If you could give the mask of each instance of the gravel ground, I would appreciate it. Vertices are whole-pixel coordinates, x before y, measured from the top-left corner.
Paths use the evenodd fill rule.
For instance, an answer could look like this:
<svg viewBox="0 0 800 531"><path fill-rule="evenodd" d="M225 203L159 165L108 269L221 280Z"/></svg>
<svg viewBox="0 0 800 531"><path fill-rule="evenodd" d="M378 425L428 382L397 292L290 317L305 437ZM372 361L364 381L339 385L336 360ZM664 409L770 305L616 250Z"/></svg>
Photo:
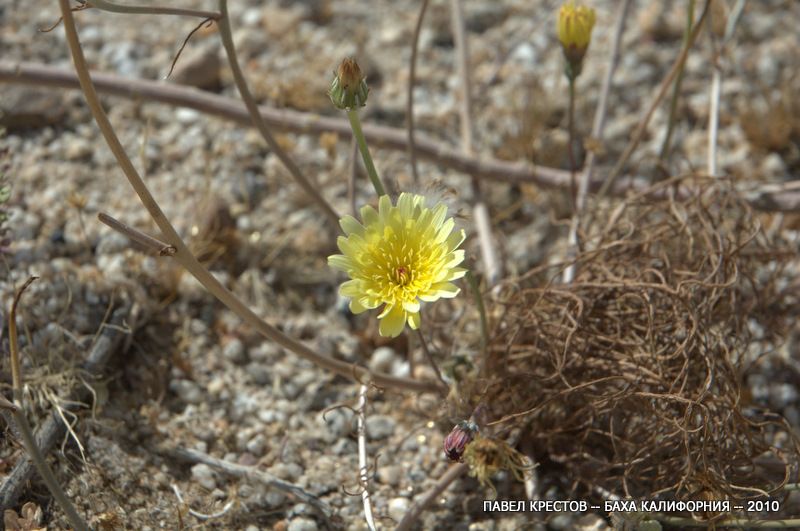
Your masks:
<svg viewBox="0 0 800 531"><path fill-rule="evenodd" d="M0 84L0 96L12 192L8 208L11 243L0 274L4 307L27 276L39 275L22 302L23 366L36 419L60 393L81 383L75 360L82 360L110 307L132 305L134 334L101 383L96 384L94 408L80 411L73 438L51 459L73 500L98 527L103 520L125 529L263 529L314 530L324 525L307 504L247 481L228 478L207 465L177 461L169 450L185 447L262 470L293 483L329 504L348 529L365 529L357 480L357 449L352 410L331 406L356 404L358 385L319 369L263 339L233 316L169 259L147 255L95 219L100 210L150 234L157 232L125 181L79 93ZM102 99L120 138L168 216L218 278L264 318L318 351L400 376L410 375L409 356L421 355L407 339L379 339L373 316L350 317L335 294L340 278L325 265L333 246L324 220L255 131L187 109L108 97ZM403 127L411 38L419 3L407 1L334 0L270 1L231 1L235 41L253 91L260 103L334 116L325 93L333 70L343 56L356 55L371 85L368 122ZM554 1L464 1L474 81L476 147L481 155L567 167L566 84L554 29ZM800 169L798 76L800 2L750 2L724 59L719 142L720 170L749 183L788 180ZM367 423L369 456L376 461L371 497L382 527L399 520L419 494L430 488L449 466L441 451L443 437L455 421L434 399L387 391L370 393ZM629 15L620 67L611 94L601 173L613 164L679 50L685 21L684 2L636 2ZM195 21L166 17L120 15L90 10L76 14L85 54L93 68L125 77L161 79ZM512 275L561 255L569 204L566 194L494 183L487 187L501 250ZM455 146L459 143L457 81L447 2L432 2L421 34L414 113L419 129ZM705 31L688 60L668 171L678 174L705 167L712 43ZM59 19L55 1L0 4L0 60L71 66L63 29L40 33ZM351 148L347 139L281 133L278 138L337 210L345 213ZM519 529L530 516L482 513L480 501L490 495L471 479L462 479L423 514L422 528ZM215 29L201 28L188 44L174 78L238 99ZM597 24L587 62L578 83L577 128L585 136L589 131L610 44L616 2L596 1ZM795 382L774 376L786 363L768 362L749 382L754 400L783 412L794 426L800 423ZM467 253L479 256L468 213L469 178L431 163L421 163L422 187L444 188L468 233ZM640 175L653 173L664 135L669 105L661 104L631 167ZM405 152L375 150L378 170L405 190L414 189ZM48 529L67 528L62 512L50 503L43 486L36 483L21 499L39 504ZM602 530L606 523L594 515L558 515L533 528ZM0 445L0 475L22 456L20 446L8 437ZM521 487L508 478L497 480L500 498L522 498ZM371 191L365 179L358 184L357 203L371 201ZM233 503L223 515L204 521L185 512L216 513ZM213 2L180 4L213 9Z"/></svg>

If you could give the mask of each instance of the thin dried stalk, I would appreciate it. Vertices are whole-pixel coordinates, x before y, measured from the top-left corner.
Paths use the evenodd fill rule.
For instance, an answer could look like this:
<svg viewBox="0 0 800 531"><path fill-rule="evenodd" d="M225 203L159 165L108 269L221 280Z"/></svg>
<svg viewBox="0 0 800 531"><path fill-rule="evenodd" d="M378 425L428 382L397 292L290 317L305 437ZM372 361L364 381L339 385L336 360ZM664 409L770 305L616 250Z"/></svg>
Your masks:
<svg viewBox="0 0 800 531"><path fill-rule="evenodd" d="M359 472L359 480L362 491L361 494L364 511L364 515L366 523L370 531L376 530L370 499L369 486L369 467L367 462L366 423L366 397L369 387L362 384L359 390L359 396L357 409L358 415L358 450Z"/></svg>
<svg viewBox="0 0 800 531"><path fill-rule="evenodd" d="M738 21L744 9L746 0L738 0L737 3L728 18L722 41L719 45L719 53L716 53L712 61L713 65L712 72L712 80L710 88L710 102L708 132L708 150L707 171L709 175L716 176L718 171L717 159L718 143L719 106L721 94L722 74L722 64L721 66L722 54L725 46L732 36Z"/></svg>
<svg viewBox="0 0 800 531"><path fill-rule="evenodd" d="M416 62L418 53L419 39L424 18L428 6L429 0L422 0L412 38L406 106L406 114L408 141L408 152L413 179L415 183L419 183L419 177L417 165L413 108L413 92L415 83L416 69Z"/></svg>
<svg viewBox="0 0 800 531"><path fill-rule="evenodd" d="M458 71L462 89L462 96L459 108L462 151L468 155L472 155L473 148L472 99L468 44L466 36L462 6L460 0L451 0L452 20ZM481 251L481 256L489 286L494 286L503 274L502 265L499 261L492 232L489 209L481 189L481 184L477 177L472 176L471 185L473 196L473 215Z"/></svg>
<svg viewBox="0 0 800 531"><path fill-rule="evenodd" d="M597 195L603 197L612 187L617 177L621 174L630 158L644 136L651 117L686 60L690 50L703 27L712 0L707 0L701 15L695 27L674 63L668 74L663 80L655 96L638 124L631 140L599 190Z"/></svg>
<svg viewBox="0 0 800 531"><path fill-rule="evenodd" d="M335 528L331 521L333 511L326 503L298 486L276 477L267 472L251 466L246 466L216 458L205 453L193 449L177 448L164 453L194 463L203 463L230 476L253 481L284 492L309 505L322 516L329 528Z"/></svg>
<svg viewBox="0 0 800 531"><path fill-rule="evenodd" d="M204 19L212 19L217 20L221 18L221 13L212 11L198 10L182 8L177 8L169 6L152 6L124 5L118 4L104 0L87 0L86 4L97 9L114 13L135 14L172 15L197 17Z"/></svg>
<svg viewBox="0 0 800 531"><path fill-rule="evenodd" d="M222 17L218 20L219 34L226 52L235 83L250 116L254 124L270 148L284 165L295 180L316 203L328 218L333 227L338 227L339 216L317 189L308 179L289 155L280 145L271 133L267 124L260 115L259 109L250 91L243 73L239 64L232 34L226 0L219 0L218 4Z"/></svg>

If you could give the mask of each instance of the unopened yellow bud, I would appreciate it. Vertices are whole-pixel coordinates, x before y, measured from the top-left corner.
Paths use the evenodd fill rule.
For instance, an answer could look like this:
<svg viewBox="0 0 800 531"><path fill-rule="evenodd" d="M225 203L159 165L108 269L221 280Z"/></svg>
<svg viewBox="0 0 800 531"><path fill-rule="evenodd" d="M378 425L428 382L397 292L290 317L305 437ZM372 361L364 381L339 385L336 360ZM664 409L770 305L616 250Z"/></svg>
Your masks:
<svg viewBox="0 0 800 531"><path fill-rule="evenodd" d="M340 64L335 74L328 93L334 105L341 110L352 109L365 106L369 91L364 77L359 66L356 61L350 58L345 58Z"/></svg>
<svg viewBox="0 0 800 531"><path fill-rule="evenodd" d="M574 0L570 0L560 8L557 25L558 38L562 45L567 64L567 75L574 79L580 72L583 58L591 41L591 34L596 18L595 12L592 8L585 6L576 6Z"/></svg>

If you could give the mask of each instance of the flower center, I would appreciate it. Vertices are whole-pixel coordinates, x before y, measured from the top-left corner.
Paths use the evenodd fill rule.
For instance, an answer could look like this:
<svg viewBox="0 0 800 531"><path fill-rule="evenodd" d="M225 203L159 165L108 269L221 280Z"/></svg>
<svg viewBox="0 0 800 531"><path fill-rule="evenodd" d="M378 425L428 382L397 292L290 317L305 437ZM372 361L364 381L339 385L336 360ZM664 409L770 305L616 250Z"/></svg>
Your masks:
<svg viewBox="0 0 800 531"><path fill-rule="evenodd" d="M394 269L394 282L400 286L405 286L411 279L411 275L409 269L405 266L401 265Z"/></svg>

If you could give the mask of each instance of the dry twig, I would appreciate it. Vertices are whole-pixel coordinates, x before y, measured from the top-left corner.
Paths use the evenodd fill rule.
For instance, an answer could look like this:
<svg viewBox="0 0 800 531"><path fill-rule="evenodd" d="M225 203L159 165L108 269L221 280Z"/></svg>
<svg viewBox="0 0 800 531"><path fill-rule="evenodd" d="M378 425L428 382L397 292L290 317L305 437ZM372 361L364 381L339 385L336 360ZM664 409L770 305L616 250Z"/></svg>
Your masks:
<svg viewBox="0 0 800 531"><path fill-rule="evenodd" d="M704 8L698 21L666 77L662 81L655 96L642 117L630 141L617 162L608 175L598 192L601 197L611 190L615 181L625 168L631 156L644 136L653 113L663 98L672 82L682 67L697 37L702 29L707 16L712 0L706 0Z"/></svg>
<svg viewBox="0 0 800 531"><path fill-rule="evenodd" d="M283 480L257 468L241 465L213 457L197 450L182 448L177 448L164 453L192 463L203 463L230 476L260 483L270 488L276 489L286 493L312 507L324 520L329 528L339 528L332 520L333 516L332 509L325 503L296 485Z"/></svg>
<svg viewBox="0 0 800 531"><path fill-rule="evenodd" d="M415 183L419 183L419 177L417 165L415 142L414 118L413 113L413 92L415 83L416 65L420 35L423 21L428 6L429 0L422 0L412 39L411 50L411 56L409 66L409 74L406 107L406 115L408 139L408 152L413 179Z"/></svg>
<svg viewBox="0 0 800 531"><path fill-rule="evenodd" d="M462 91L459 109L462 149L466 155L472 155L473 148L472 100L468 42L467 41L461 0L451 0L452 21L458 70ZM489 286L494 286L503 274L502 265L499 261L492 232L489 209L482 191L480 181L474 175L470 177L473 197L473 215L478 235L481 252L481 256Z"/></svg>
<svg viewBox="0 0 800 531"><path fill-rule="evenodd" d="M243 73L239 64L232 34L226 0L219 0L218 4L222 16L218 20L219 34L226 52L235 83L250 116L254 124L270 148L305 192L313 199L328 218L333 227L338 227L339 216L317 189L302 172L295 162L280 145L271 133L266 121L262 118L257 105L250 91Z"/></svg>
<svg viewBox="0 0 800 531"><path fill-rule="evenodd" d="M364 511L364 517L367 525L370 531L376 530L370 499L369 486L369 467L367 462L366 421L366 408L367 400L366 396L370 386L362 384L359 389L357 412L358 414L358 451L359 473L359 482L362 490L361 494Z"/></svg>
<svg viewBox="0 0 800 531"><path fill-rule="evenodd" d="M466 155L426 135L418 135L417 152L419 156L442 166L479 178L514 184L531 184L546 188L569 189L569 172L549 167ZM235 100L195 89L167 83L123 78L114 75L94 73L92 79L98 89L104 93L137 100L141 99L190 108L245 125L252 123L245 107ZM277 129L302 134L316 134L334 132L345 138L351 138L352 132L347 121L303 112L260 106L259 111L267 124ZM0 83L15 83L36 85L42 87L81 88L76 72L40 64L27 62L13 63L0 61ZM792 181L777 187L770 184L748 192L752 207L760 210L778 212L792 212L800 208L800 196L795 194L785 195L780 191L785 187L793 188L799 181ZM376 125L365 125L364 132L371 145L388 149L407 150L407 131L400 129ZM609 193L619 195L632 191L650 190L649 178L631 176L623 183L610 186ZM600 187L602 181L591 179L588 186L590 191ZM666 193L662 190L655 190L652 197L663 198Z"/></svg>

